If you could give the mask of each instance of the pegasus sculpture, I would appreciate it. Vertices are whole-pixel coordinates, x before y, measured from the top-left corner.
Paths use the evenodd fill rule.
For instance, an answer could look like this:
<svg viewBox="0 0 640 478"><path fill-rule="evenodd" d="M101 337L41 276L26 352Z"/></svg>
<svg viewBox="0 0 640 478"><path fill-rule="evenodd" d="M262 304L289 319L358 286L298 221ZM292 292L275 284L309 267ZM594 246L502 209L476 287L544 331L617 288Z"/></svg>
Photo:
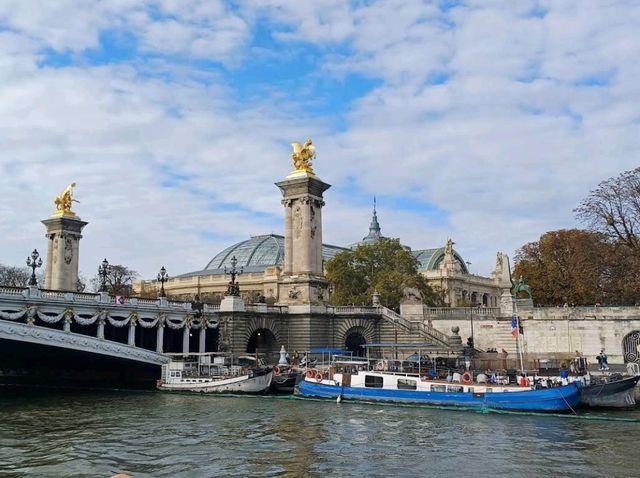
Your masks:
<svg viewBox="0 0 640 478"><path fill-rule="evenodd" d="M292 158L296 172L305 172L310 174L314 174L312 167L312 160L316 157L315 148L310 139L302 145L299 143L292 143L293 151Z"/></svg>

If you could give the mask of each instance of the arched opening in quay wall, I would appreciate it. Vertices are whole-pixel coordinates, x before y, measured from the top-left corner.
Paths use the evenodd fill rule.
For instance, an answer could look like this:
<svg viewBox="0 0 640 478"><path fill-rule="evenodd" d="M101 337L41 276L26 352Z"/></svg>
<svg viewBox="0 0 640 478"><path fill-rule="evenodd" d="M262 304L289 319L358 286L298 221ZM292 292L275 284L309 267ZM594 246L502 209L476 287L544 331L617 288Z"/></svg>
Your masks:
<svg viewBox="0 0 640 478"><path fill-rule="evenodd" d="M349 329L345 335L344 348L349 351L355 356L365 356L365 349L361 346L366 344L367 342L364 329L361 327L354 327Z"/></svg>
<svg viewBox="0 0 640 478"><path fill-rule="evenodd" d="M279 347L277 339L274 333L270 329L264 328L259 328L250 335L247 343L246 352L249 353L260 353L271 354L279 352Z"/></svg>
<svg viewBox="0 0 640 478"><path fill-rule="evenodd" d="M636 363L640 363L640 331L633 331L625 336L622 342L624 359L625 363L635 362Z"/></svg>

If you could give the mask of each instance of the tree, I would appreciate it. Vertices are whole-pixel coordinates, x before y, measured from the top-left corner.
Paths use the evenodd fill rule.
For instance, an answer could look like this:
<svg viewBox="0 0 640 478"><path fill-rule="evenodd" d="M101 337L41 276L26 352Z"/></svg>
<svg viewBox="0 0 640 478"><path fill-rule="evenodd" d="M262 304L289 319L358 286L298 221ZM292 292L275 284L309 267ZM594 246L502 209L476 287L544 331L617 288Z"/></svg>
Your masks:
<svg viewBox="0 0 640 478"><path fill-rule="evenodd" d="M516 277L523 276L532 290L534 300L538 305L559 306L564 304L579 305L635 303L640 300L639 261L636 254L618 241L613 241L603 233L573 229L553 231L543 234L538 241L526 244L516 252L514 273Z"/></svg>
<svg viewBox="0 0 640 478"><path fill-rule="evenodd" d="M632 249L640 250L640 239L638 235L640 231L640 167L633 170L623 172L618 177L609 179L600 183L596 189L591 191L574 211L576 217L592 229L603 233L614 240L619 241Z"/></svg>
<svg viewBox="0 0 640 478"><path fill-rule="evenodd" d="M31 275L29 268L11 266L7 266L0 264L0 285L12 287L27 287ZM42 288L42 285L39 281L39 284Z"/></svg>
<svg viewBox="0 0 640 478"><path fill-rule="evenodd" d="M353 250L340 253L326 263L326 274L334 289L331 299L335 305L362 304L367 304L371 303L373 292L377 291L381 296L381 303L390 308L397 309L408 288L417 289L425 302L432 305L438 302L438 295L428 284L426 280L418 271L418 262L412 254L403 248L398 240L385 238L373 244L359 245Z"/></svg>
<svg viewBox="0 0 640 478"><path fill-rule="evenodd" d="M111 295L122 295L129 296L133 295L133 282L139 275L136 271L128 268L122 265L109 265L106 277L106 291ZM92 288L96 291L100 290L102 282L102 277L97 273L91 280Z"/></svg>

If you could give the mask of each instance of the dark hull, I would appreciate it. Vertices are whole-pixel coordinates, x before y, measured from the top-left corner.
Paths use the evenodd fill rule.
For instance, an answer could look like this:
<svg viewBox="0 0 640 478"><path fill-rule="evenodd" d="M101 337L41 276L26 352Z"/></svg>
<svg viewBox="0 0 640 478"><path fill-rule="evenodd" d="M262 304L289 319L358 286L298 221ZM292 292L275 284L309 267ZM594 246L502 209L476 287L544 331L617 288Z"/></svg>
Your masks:
<svg viewBox="0 0 640 478"><path fill-rule="evenodd" d="M630 408L635 406L635 388L640 377L631 377L622 380L604 383L596 383L586 386L581 389L581 404L590 407L617 408Z"/></svg>
<svg viewBox="0 0 640 478"><path fill-rule="evenodd" d="M298 372L288 372L280 375L274 375L271 385L270 392L272 393L289 394L293 394L295 386L299 379L302 375Z"/></svg>

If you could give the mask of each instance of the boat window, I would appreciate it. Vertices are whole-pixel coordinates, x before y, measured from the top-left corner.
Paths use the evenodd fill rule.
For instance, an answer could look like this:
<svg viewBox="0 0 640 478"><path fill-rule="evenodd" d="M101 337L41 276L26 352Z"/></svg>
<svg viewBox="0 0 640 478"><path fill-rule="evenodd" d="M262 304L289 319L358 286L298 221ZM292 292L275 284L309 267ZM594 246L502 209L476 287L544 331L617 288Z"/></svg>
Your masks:
<svg viewBox="0 0 640 478"><path fill-rule="evenodd" d="M365 387L378 388L382 388L383 386L383 377L379 376L366 375L365 378Z"/></svg>
<svg viewBox="0 0 640 478"><path fill-rule="evenodd" d="M397 383L397 387L398 389L411 390L416 390L417 388L417 384L415 380L407 379L398 379Z"/></svg>
<svg viewBox="0 0 640 478"><path fill-rule="evenodd" d="M451 386L447 386L447 392L462 393L463 391L463 386L453 385L449 385Z"/></svg>
<svg viewBox="0 0 640 478"><path fill-rule="evenodd" d="M444 385L437 385L433 384L432 386L431 384L431 391L434 392L445 392L446 390L446 386Z"/></svg>

